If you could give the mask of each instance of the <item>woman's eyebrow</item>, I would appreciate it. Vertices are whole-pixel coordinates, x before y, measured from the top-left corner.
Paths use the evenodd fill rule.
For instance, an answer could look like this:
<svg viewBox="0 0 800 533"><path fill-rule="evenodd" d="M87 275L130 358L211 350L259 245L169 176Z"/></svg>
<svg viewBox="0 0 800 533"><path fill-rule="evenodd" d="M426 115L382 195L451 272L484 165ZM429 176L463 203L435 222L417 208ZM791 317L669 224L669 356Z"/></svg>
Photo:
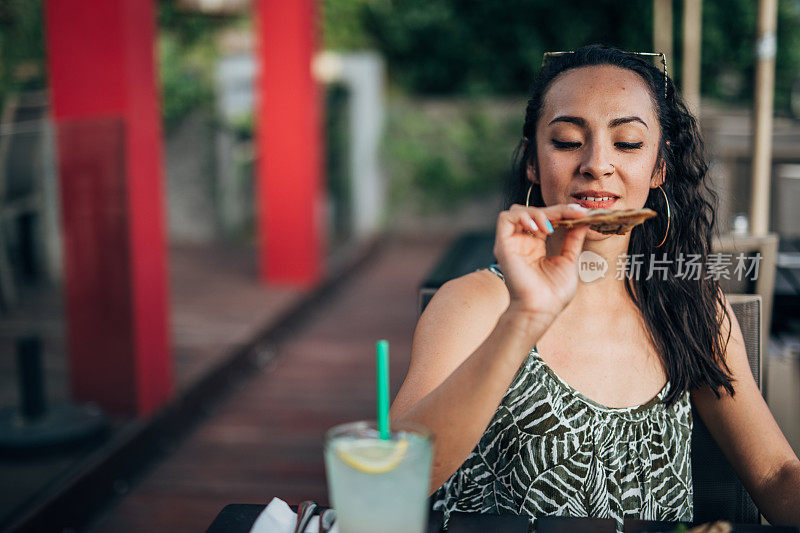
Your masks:
<svg viewBox="0 0 800 533"><path fill-rule="evenodd" d="M548 123L549 126L557 122L564 122L574 124L580 127L585 128L587 124L583 118L575 116L562 115L555 118ZM614 119L609 122L609 127L612 128L625 124L633 122L639 122L647 128L649 128L645 121L637 116L629 116L627 117L622 117Z"/></svg>
<svg viewBox="0 0 800 533"><path fill-rule="evenodd" d="M629 116L627 117L623 117L614 119L609 122L609 127L613 128L620 125L633 122L638 122L645 126L645 127L649 129L648 126L644 120L636 116Z"/></svg>
<svg viewBox="0 0 800 533"><path fill-rule="evenodd" d="M586 127L586 121L580 117L563 115L555 118L548 123L549 126L557 122L562 122L571 123L576 125L580 127Z"/></svg>

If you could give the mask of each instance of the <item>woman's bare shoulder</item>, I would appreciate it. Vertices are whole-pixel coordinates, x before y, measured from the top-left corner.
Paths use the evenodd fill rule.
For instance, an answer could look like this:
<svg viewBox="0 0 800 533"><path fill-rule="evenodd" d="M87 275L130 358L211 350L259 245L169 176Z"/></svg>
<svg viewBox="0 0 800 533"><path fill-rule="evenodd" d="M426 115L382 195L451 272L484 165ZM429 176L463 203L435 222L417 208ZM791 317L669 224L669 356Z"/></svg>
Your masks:
<svg viewBox="0 0 800 533"><path fill-rule="evenodd" d="M509 302L509 294L504 282L494 273L483 270L465 275L447 282L438 290L418 321L413 338L411 359L407 375L392 407L393 416L403 412L437 387L483 343L493 330Z"/></svg>
<svg viewBox="0 0 800 533"><path fill-rule="evenodd" d="M474 319L484 316L499 315L507 308L509 301L509 294L504 282L500 277L488 270L479 270L446 282L436 293L420 319L421 323L425 318L434 319L451 318L458 320L457 312L469 313L468 319ZM425 317L426 314L434 316Z"/></svg>

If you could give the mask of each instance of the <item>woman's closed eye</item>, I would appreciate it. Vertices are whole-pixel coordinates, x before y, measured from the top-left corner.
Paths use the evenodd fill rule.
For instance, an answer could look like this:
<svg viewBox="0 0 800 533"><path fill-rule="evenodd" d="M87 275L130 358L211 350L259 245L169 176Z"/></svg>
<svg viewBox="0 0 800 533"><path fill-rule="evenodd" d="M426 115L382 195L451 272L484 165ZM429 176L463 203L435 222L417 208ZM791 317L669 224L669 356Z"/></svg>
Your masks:
<svg viewBox="0 0 800 533"><path fill-rule="evenodd" d="M643 142L618 142L614 145L620 149L629 150L633 150L641 148L643 146Z"/></svg>
<svg viewBox="0 0 800 533"><path fill-rule="evenodd" d="M564 141L556 139L552 139L553 146L558 149L575 149L581 146L581 142L568 141Z"/></svg>
<svg viewBox="0 0 800 533"><path fill-rule="evenodd" d="M580 147L582 143L573 141L564 141L556 139L552 139L552 142L556 149L568 150L572 149L576 149ZM621 150L634 150L639 149L643 146L643 142L618 142L614 145Z"/></svg>

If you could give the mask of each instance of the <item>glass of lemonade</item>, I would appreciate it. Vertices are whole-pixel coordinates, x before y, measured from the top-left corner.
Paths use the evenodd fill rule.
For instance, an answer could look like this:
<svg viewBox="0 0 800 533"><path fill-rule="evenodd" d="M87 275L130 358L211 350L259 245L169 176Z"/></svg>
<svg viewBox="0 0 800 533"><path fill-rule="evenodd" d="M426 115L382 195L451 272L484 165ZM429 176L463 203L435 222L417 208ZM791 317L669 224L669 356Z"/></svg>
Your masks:
<svg viewBox="0 0 800 533"><path fill-rule="evenodd" d="M427 527L428 493L432 454L432 441L430 433L423 427L411 424L392 424L390 440L380 440L376 422L360 421L337 426L328 431L325 441L325 460L329 492L337 517L339 533L372 533L379 531L386 533L422 533Z"/></svg>

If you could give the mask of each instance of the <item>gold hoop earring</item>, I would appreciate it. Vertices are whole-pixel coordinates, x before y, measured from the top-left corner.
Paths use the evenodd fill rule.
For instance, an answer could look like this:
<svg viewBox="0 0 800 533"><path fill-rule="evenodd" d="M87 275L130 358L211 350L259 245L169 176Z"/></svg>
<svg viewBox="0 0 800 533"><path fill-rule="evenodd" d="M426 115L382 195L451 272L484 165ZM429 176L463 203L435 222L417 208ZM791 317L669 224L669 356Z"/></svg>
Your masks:
<svg viewBox="0 0 800 533"><path fill-rule="evenodd" d="M529 207L529 202L532 189L532 183L529 187L526 198L526 207Z"/></svg>
<svg viewBox="0 0 800 533"><path fill-rule="evenodd" d="M664 196L667 208L667 226L663 240L654 248L660 248L665 242L667 238L669 232L670 224L671 213L670 206L666 193L660 185L658 187L662 192Z"/></svg>

